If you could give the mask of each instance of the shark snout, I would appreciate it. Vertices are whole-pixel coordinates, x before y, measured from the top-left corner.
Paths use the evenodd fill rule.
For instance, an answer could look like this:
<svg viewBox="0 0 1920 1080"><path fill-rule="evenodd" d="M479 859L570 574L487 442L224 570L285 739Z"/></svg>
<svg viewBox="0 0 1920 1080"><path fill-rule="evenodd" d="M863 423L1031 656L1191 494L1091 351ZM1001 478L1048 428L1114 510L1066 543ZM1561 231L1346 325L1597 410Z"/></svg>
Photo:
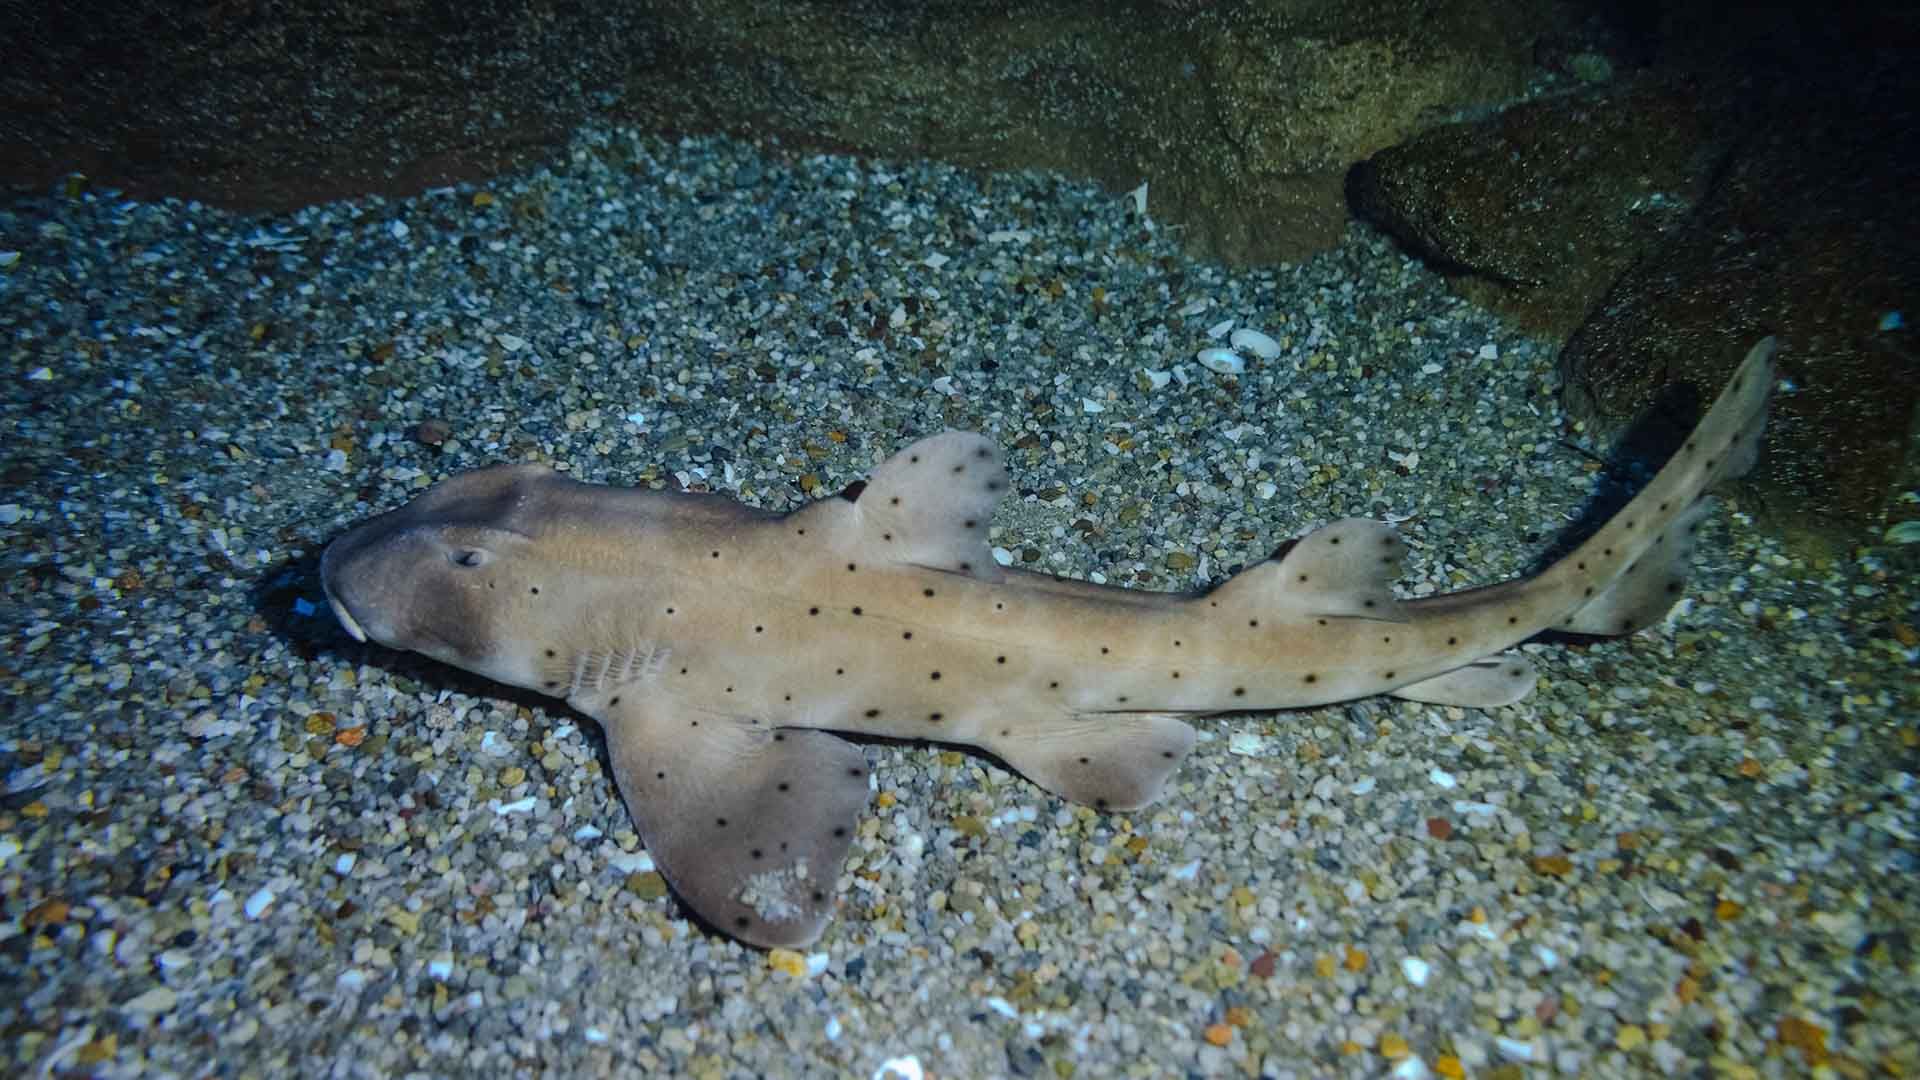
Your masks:
<svg viewBox="0 0 1920 1080"><path fill-rule="evenodd" d="M356 548L364 547L366 529L353 530L331 542L322 554L320 573L322 587L329 607L343 628L355 641L365 643L371 637L355 613L349 599L351 588L347 567Z"/></svg>

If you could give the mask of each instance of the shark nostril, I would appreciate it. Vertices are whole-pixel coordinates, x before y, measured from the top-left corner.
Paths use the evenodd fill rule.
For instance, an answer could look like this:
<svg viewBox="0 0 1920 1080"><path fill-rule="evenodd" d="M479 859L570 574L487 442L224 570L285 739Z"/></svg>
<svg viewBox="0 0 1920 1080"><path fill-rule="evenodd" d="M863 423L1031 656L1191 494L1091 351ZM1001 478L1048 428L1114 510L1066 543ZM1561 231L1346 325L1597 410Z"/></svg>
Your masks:
<svg viewBox="0 0 1920 1080"><path fill-rule="evenodd" d="M475 568L485 565L490 559L489 553L480 549L459 549L448 553L448 561L454 565L465 568Z"/></svg>

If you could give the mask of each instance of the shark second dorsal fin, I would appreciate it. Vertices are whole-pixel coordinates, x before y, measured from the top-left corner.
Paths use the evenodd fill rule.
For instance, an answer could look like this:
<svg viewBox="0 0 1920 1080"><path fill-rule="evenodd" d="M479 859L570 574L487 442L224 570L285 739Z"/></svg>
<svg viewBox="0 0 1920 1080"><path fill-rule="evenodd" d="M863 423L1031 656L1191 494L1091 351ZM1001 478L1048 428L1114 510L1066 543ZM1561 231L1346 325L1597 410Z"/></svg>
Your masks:
<svg viewBox="0 0 1920 1080"><path fill-rule="evenodd" d="M1003 581L1005 573L993 559L987 540L990 518L1009 485L1008 473L994 444L979 434L948 431L915 442L891 456L846 495L811 504L792 515L797 528L811 528L856 561L910 564L993 582Z"/></svg>
<svg viewBox="0 0 1920 1080"><path fill-rule="evenodd" d="M1223 607L1302 617L1348 617L1400 622L1407 618L1390 585L1397 576L1407 547L1390 526L1370 519L1350 518L1330 523L1290 543L1273 558L1245 570L1217 588L1210 596Z"/></svg>
<svg viewBox="0 0 1920 1080"><path fill-rule="evenodd" d="M825 731L773 729L741 717L683 705L671 695L633 693L617 697L597 715L604 725L615 779L647 849L661 872L687 906L724 933L761 947L797 947L815 941L831 915L839 877L869 786L866 761L859 748Z"/></svg>

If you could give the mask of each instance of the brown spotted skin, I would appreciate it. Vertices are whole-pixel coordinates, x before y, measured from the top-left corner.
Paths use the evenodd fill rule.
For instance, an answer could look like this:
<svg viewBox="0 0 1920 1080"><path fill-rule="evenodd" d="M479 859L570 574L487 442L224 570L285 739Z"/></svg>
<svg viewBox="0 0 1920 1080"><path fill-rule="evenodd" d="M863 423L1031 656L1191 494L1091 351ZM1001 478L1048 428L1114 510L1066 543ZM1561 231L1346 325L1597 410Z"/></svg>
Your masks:
<svg viewBox="0 0 1920 1080"><path fill-rule="evenodd" d="M709 497L584 485L537 466L501 466L456 477L336 540L322 560L328 598L350 632L562 698L605 725L619 787L656 861L688 905L722 930L759 945L804 945L826 925L837 875L869 785L861 753L829 730L981 746L1056 794L1104 809L1128 809L1154 801L1195 736L1182 717L1223 711L1296 708L1389 692L1420 701L1491 706L1518 700L1535 681L1528 664L1502 651L1546 629L1623 634L1657 619L1675 599L1707 487L1752 465L1773 380L1771 339L1756 346L1686 446L1624 510L1569 556L1536 577L1424 600L1400 600L1391 589L1405 548L1387 525L1355 518L1331 523L1208 593L1174 594L1117 589L1003 569L989 555L986 526L1009 481L997 450L980 436L948 431L909 445L848 491L781 517Z"/></svg>

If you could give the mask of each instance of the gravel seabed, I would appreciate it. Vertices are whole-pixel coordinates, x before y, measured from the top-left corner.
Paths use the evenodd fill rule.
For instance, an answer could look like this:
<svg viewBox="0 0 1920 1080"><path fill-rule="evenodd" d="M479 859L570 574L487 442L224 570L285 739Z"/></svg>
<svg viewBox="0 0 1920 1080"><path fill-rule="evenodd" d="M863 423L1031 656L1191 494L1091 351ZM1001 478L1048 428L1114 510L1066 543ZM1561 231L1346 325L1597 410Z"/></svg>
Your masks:
<svg viewBox="0 0 1920 1080"><path fill-rule="evenodd" d="M778 155L718 138L673 143L591 129L547 170L408 200L329 205L266 222L69 191L0 210L0 321L9 354L0 546L0 773L0 1071L25 1075L222 1075L1152 1076L1913 1075L1919 1068L1915 892L1920 814L1915 549L1860 547L1824 562L1792 556L1729 502L1707 527L1689 597L1662 628L1594 647L1528 646L1545 678L1527 702L1487 712L1378 699L1300 713L1216 716L1163 802L1134 815L1096 815L951 747L869 743L876 792L843 875L840 917L804 956L751 950L697 928L661 886L606 774L598 729L563 706L347 638L325 610L314 571L327 539L444 475L497 460L543 460L595 482L689 484L778 508L839 489L911 436L949 426L985 430L1008 447L1016 491L997 517L993 541L1020 564L1150 588L1193 588L1334 517L1390 515L1414 547L1402 588L1416 594L1493 581L1533 566L1591 500L1646 473L1603 467L1558 410L1551 350L1471 307L1371 231L1301 265L1244 272L1189 260L1124 197L1050 175ZM1271 335L1281 354L1226 377L1193 362L1227 321Z"/></svg>

